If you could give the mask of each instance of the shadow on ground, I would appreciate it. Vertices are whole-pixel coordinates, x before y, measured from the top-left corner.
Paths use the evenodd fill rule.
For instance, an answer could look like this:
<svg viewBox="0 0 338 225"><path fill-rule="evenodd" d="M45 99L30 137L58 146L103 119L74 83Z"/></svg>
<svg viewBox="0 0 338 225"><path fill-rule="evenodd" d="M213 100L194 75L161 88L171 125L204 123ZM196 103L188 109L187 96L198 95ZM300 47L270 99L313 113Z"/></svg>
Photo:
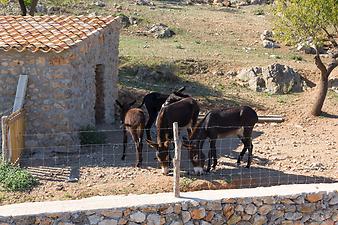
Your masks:
<svg viewBox="0 0 338 225"><path fill-rule="evenodd" d="M338 115L332 114L326 112L322 112L320 116L327 118L336 119L338 119Z"/></svg>
<svg viewBox="0 0 338 225"><path fill-rule="evenodd" d="M186 60L186 61L181 62L157 64L152 66L139 64L131 64L133 65L126 64L120 67L119 74L119 81L120 85L119 96L119 100L126 102L130 102L136 99L139 105L142 102L143 96L152 91L155 91L167 94L183 86L186 86L186 93L199 100L201 112L205 112L217 108L225 108L234 107L242 105L248 105L259 110L264 110L265 106L256 102L251 101L234 94L228 94L211 87L202 84L202 83L186 79L182 76L177 74L184 73L193 74L195 70L207 72L207 69L205 65L198 65L198 62Z"/></svg>

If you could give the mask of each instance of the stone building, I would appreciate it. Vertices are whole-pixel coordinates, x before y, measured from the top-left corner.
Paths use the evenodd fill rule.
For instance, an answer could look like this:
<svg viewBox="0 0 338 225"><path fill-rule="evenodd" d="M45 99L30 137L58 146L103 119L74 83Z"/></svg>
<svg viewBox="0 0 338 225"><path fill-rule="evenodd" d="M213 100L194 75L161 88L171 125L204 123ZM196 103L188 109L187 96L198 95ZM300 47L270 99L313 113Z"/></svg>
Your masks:
<svg viewBox="0 0 338 225"><path fill-rule="evenodd" d="M26 111L26 135L25 143L26 147L60 146L78 143L77 131L82 127L89 125L93 126L98 123L111 123L114 119L114 102L117 96L118 50L120 23L119 18L107 17L61 16L37 16L33 17L11 16L0 16L0 113L13 107L18 80L20 74L28 75L28 84L24 107Z"/></svg>

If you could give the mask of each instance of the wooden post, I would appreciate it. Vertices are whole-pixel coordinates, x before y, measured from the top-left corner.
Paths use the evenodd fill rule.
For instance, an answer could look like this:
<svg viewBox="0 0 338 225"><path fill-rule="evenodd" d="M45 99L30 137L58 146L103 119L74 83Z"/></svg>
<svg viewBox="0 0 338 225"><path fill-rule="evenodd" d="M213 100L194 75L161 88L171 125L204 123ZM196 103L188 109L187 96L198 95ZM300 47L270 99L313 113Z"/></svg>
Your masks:
<svg viewBox="0 0 338 225"><path fill-rule="evenodd" d="M175 197L180 197L180 187L179 183L180 179L180 171L181 153L181 142L179 139L178 123L174 121L173 125L173 129L175 148L175 156L173 160L174 172L174 185L173 189Z"/></svg>
<svg viewBox="0 0 338 225"><path fill-rule="evenodd" d="M258 116L258 123L265 123L263 122L269 123L270 121L270 123L274 122L277 123L281 123L285 121L285 120L282 116L278 115L267 115L265 116Z"/></svg>
<svg viewBox="0 0 338 225"><path fill-rule="evenodd" d="M8 129L7 116L3 116L1 119L2 133L2 159L4 162L8 162L9 157L8 154L8 133L7 135Z"/></svg>

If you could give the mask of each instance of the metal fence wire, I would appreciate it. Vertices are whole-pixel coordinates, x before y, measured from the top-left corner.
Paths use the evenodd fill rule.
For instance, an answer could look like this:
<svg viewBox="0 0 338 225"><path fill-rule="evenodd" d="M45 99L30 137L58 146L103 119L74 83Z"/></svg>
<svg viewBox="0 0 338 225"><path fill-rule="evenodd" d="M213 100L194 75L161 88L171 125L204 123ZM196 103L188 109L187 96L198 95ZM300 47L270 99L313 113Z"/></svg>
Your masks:
<svg viewBox="0 0 338 225"><path fill-rule="evenodd" d="M182 145L180 164L180 183L190 183L200 179L209 183L201 189L238 188L256 187L289 184L338 182L335 171L338 167L336 159L338 158L337 151L332 151L332 161L319 161L308 154L294 152L301 147L304 151L309 148L322 147L322 143L306 143L296 148L292 142L278 142L270 138L264 145L256 140L265 133L255 129L252 139L253 147L253 160L250 168L246 168L248 157L247 152L240 165L237 165L237 158L244 146L238 137L222 137L215 140L216 144L218 163L215 169L196 176L189 155L189 150ZM135 144L129 134L126 151L126 157L122 161L123 139L121 129L110 129L112 130L89 131L84 132L98 134L105 137L105 142L96 144L81 144L54 146L36 146L25 148L21 161L21 166L28 168L33 174L43 180L63 181L68 180L81 180L81 169L90 168L99 168L103 170L114 167L120 175L118 179L129 179L133 177L128 175L128 171L136 165L136 158ZM141 168L161 174L160 165L156 157L156 150L150 147L145 140L144 134L142 155L143 159ZM47 137L52 139L65 133L48 133L44 134L25 134L25 140L32 138L38 139ZM209 144L212 140L206 139L202 150L208 161ZM169 152L171 159L175 157L174 151L175 147L173 141L169 146ZM186 130L180 130L180 141L188 137ZM156 131L152 129L152 139L156 142ZM306 162L301 164L297 162L297 157ZM173 168L171 163L169 176L172 175ZM78 132L68 132L68 134L78 135ZM271 147L266 147L266 143L271 143ZM140 169L138 173L142 173L146 170Z"/></svg>

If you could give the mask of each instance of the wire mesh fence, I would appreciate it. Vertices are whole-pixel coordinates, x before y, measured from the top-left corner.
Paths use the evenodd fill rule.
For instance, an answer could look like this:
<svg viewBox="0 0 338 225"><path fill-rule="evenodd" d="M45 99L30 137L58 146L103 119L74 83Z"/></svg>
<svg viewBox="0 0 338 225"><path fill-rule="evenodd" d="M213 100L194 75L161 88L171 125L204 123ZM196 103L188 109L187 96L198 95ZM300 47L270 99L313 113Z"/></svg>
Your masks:
<svg viewBox="0 0 338 225"><path fill-rule="evenodd" d="M337 161L338 155L335 145L327 152L331 154L331 161L320 160L307 152L313 149L322 149L322 143L303 143L295 146L294 142L281 142L271 139L265 141L264 145L255 139L263 138L264 133L256 130L253 134L253 160L250 168L246 168L248 157L246 153L240 165L237 165L237 159L244 146L239 137L224 137L215 139L218 162L214 170L198 175L194 174L194 167L189 156L189 151L186 147L182 146L180 187L182 191L209 189L241 188L303 183L318 183L337 182ZM25 149L21 162L21 166L26 167L41 180L48 180L58 182L82 180L82 171L88 169L112 173L110 182L115 183L114 179L131 181L139 175L146 180L146 176L158 186L156 179L161 176L172 180L172 164L170 164L169 176L161 174L160 164L157 158L156 150L148 145L144 137L142 153L142 163L139 169L135 169L136 161L136 149L132 139L129 134L126 146L126 157L122 161L123 143L123 137L121 129L113 129L109 130L91 131L86 132L105 137L104 143L98 143L51 146L47 147L39 146L33 146ZM50 134L26 134L25 139L47 136L52 139L64 133ZM205 165L207 165L210 139L205 139L202 151L206 157ZM174 144L170 143L169 148L170 162L174 155ZM187 137L186 131L182 130L180 136L182 141L182 136ZM153 141L156 141L156 131L152 130ZM142 183L142 179L137 181ZM323 152L319 154L327 154Z"/></svg>

